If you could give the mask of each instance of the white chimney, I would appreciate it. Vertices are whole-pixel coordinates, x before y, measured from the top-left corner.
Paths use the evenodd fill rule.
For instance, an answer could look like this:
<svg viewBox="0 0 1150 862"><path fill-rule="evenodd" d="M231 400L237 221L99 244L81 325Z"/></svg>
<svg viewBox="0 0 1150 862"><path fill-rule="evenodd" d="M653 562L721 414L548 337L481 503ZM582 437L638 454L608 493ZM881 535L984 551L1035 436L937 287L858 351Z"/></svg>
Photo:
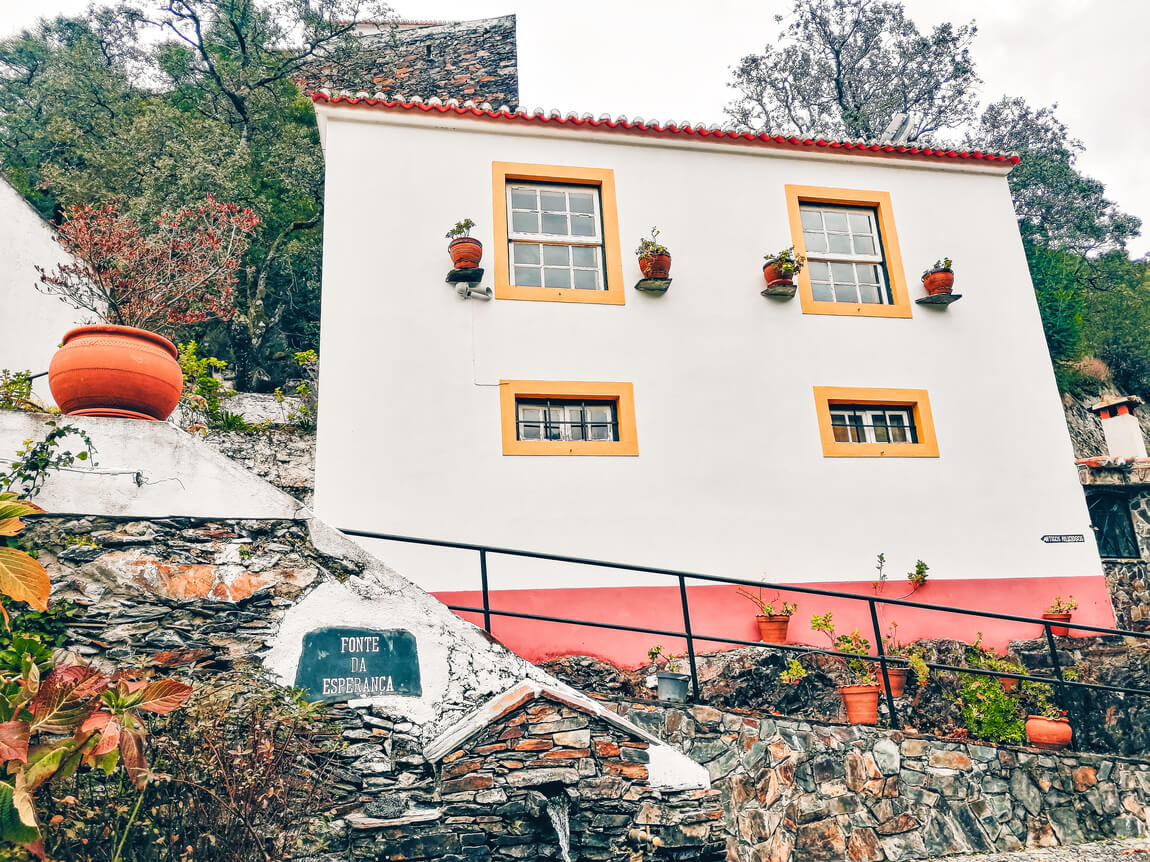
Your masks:
<svg viewBox="0 0 1150 862"><path fill-rule="evenodd" d="M1119 458L1147 458L1147 452L1141 426L1135 414L1136 407L1144 402L1137 396L1125 396L1094 404L1090 409L1099 416L1103 428L1109 456Z"/></svg>

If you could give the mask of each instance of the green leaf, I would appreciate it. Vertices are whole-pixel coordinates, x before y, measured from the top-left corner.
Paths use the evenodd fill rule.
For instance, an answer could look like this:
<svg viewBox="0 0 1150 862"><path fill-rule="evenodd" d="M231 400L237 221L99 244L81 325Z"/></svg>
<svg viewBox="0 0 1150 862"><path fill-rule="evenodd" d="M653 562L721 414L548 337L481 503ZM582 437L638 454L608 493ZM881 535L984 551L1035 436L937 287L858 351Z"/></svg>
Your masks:
<svg viewBox="0 0 1150 862"><path fill-rule="evenodd" d="M25 844L37 840L40 836L39 829L26 825L21 819L20 812L15 803L15 788L13 784L6 782L0 782L0 840L17 844Z"/></svg>

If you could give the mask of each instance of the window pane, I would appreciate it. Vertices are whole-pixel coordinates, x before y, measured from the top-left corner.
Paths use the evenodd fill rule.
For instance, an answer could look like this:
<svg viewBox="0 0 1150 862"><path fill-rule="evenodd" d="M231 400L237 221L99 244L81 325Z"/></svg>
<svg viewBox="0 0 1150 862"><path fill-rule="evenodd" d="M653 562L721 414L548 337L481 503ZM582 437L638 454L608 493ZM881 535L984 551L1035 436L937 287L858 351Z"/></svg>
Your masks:
<svg viewBox="0 0 1150 862"><path fill-rule="evenodd" d="M872 233L870 218L864 214L852 213L848 215L851 233L860 234L868 234Z"/></svg>
<svg viewBox="0 0 1150 862"><path fill-rule="evenodd" d="M855 236L853 240L854 244L854 252L857 254L875 254L875 248L873 239L869 236Z"/></svg>
<svg viewBox="0 0 1150 862"><path fill-rule="evenodd" d="M537 214L525 212L513 212L512 217L512 228L514 232L521 233L539 233L539 218Z"/></svg>
<svg viewBox="0 0 1150 862"><path fill-rule="evenodd" d="M809 264L809 271L811 279L815 281L826 282L830 282L830 266L827 262L811 261Z"/></svg>
<svg viewBox="0 0 1150 862"><path fill-rule="evenodd" d="M856 265L855 268L857 279L860 283L879 284L879 272L878 267L871 265Z"/></svg>
<svg viewBox="0 0 1150 862"><path fill-rule="evenodd" d="M567 216L563 214L544 213L542 219L542 233L556 235L568 235L567 220Z"/></svg>
<svg viewBox="0 0 1150 862"><path fill-rule="evenodd" d="M850 435L850 431L848 427L844 425L834 425L833 430L834 440L837 442L851 442Z"/></svg>
<svg viewBox="0 0 1150 862"><path fill-rule="evenodd" d="M571 235L576 236L594 236L596 232L593 217L588 215L571 215Z"/></svg>
<svg viewBox="0 0 1150 862"><path fill-rule="evenodd" d="M879 290L877 285L872 285L864 284L859 286L859 294L861 302L865 303L880 304L881 300Z"/></svg>
<svg viewBox="0 0 1150 862"><path fill-rule="evenodd" d="M837 284L849 283L853 284L855 280L854 269L852 265L848 263L835 263L830 265L833 276L833 281Z"/></svg>
<svg viewBox="0 0 1150 862"><path fill-rule="evenodd" d="M532 286L536 287L541 286L539 269L530 267L521 267L517 266L515 269L515 284L518 286Z"/></svg>
<svg viewBox="0 0 1150 862"><path fill-rule="evenodd" d="M827 244L825 236L820 232L816 233L808 231L804 231L804 241L808 252L812 253L826 252L827 248Z"/></svg>
<svg viewBox="0 0 1150 862"><path fill-rule="evenodd" d="M848 224L846 214L841 212L829 211L823 212L823 217L827 231L842 231L844 232L848 230Z"/></svg>
<svg viewBox="0 0 1150 862"><path fill-rule="evenodd" d="M577 289L587 289L594 290L599 288L598 281L598 273L594 270L574 270L574 287Z"/></svg>
<svg viewBox="0 0 1150 862"><path fill-rule="evenodd" d="M868 415L873 425L872 429L875 441L884 443L889 441L886 424L886 418L884 414L873 413Z"/></svg>
<svg viewBox="0 0 1150 862"><path fill-rule="evenodd" d="M594 422L610 422L612 417L612 412L610 408L605 406L601 407L591 406L587 408L588 420Z"/></svg>
<svg viewBox="0 0 1150 862"><path fill-rule="evenodd" d="M551 268L543 269L544 275L544 286L554 288L569 288L571 285L570 270L566 269Z"/></svg>
<svg viewBox="0 0 1150 862"><path fill-rule="evenodd" d="M593 195L585 193L577 193L573 192L569 194L569 201L570 211L574 213L583 213L594 214L594 200Z"/></svg>
<svg viewBox="0 0 1150 862"><path fill-rule="evenodd" d="M529 264L538 265L540 262L540 246L533 244L514 243L513 246L514 262L518 264Z"/></svg>
<svg viewBox="0 0 1150 862"><path fill-rule="evenodd" d="M568 439L575 441L583 441L583 427L579 424L571 424L569 431Z"/></svg>
<svg viewBox="0 0 1150 862"><path fill-rule="evenodd" d="M823 226L822 217L819 211L810 209L801 208L801 219L802 227L806 230L821 231Z"/></svg>
<svg viewBox="0 0 1150 862"><path fill-rule="evenodd" d="M832 288L829 284L816 282L812 282L812 296L815 301L834 301L834 296Z"/></svg>
<svg viewBox="0 0 1150 862"><path fill-rule="evenodd" d="M567 210L566 201L566 196L563 192L545 191L539 191L540 203L543 210L551 212L564 212Z"/></svg>
<svg viewBox="0 0 1150 862"><path fill-rule="evenodd" d="M596 249L591 247L576 246L572 248L572 262L574 266L593 267L598 265Z"/></svg>
<svg viewBox="0 0 1150 862"><path fill-rule="evenodd" d="M543 420L543 412L541 408L525 407L520 407L520 417L525 421L538 422Z"/></svg>
<svg viewBox="0 0 1150 862"><path fill-rule="evenodd" d="M569 263L569 247L558 245L545 245L543 248L543 261L545 265L554 266L567 266Z"/></svg>
<svg viewBox="0 0 1150 862"><path fill-rule="evenodd" d="M591 425L589 428L589 439L595 441L608 441L612 439L611 431L609 425Z"/></svg>
<svg viewBox="0 0 1150 862"><path fill-rule="evenodd" d="M516 209L537 209L536 190L526 189L512 189L512 206Z"/></svg>
<svg viewBox="0 0 1150 862"><path fill-rule="evenodd" d="M529 425L523 424L520 429L520 438L528 440L538 440L542 439L542 425Z"/></svg>
<svg viewBox="0 0 1150 862"><path fill-rule="evenodd" d="M850 429L852 442L865 442L865 431L862 425L862 418L856 414L851 415L851 425Z"/></svg>
<svg viewBox="0 0 1150 862"><path fill-rule="evenodd" d="M842 285L836 284L835 289L835 300L839 302L858 302L858 294L856 286L852 284L848 285Z"/></svg>
<svg viewBox="0 0 1150 862"><path fill-rule="evenodd" d="M830 253L844 253L848 254L852 253L852 249L851 238L845 234L829 234L828 237Z"/></svg>

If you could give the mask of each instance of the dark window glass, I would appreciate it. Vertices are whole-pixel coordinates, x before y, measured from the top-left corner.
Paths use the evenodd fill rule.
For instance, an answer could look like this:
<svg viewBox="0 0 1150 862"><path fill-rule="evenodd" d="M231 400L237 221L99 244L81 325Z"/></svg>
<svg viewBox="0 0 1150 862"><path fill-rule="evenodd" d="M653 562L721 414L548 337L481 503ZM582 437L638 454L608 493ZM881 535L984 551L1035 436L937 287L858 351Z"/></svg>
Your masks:
<svg viewBox="0 0 1150 862"><path fill-rule="evenodd" d="M1118 558L1140 558L1140 553L1130 514L1130 498L1128 492L1105 489L1086 488L1086 494L1089 512L1098 544L1100 556Z"/></svg>

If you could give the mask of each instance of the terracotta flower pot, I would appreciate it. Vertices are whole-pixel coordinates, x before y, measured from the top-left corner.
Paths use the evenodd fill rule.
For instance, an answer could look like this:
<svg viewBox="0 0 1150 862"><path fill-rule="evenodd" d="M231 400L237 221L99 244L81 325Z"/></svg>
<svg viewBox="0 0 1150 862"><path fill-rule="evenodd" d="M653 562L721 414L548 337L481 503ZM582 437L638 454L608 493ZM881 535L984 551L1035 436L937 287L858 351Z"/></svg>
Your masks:
<svg viewBox="0 0 1150 862"><path fill-rule="evenodd" d="M1042 613L1042 618L1048 620L1066 623L1070 621L1071 617L1071 613ZM1053 635L1058 636L1069 636L1069 629L1065 626L1051 625L1050 629Z"/></svg>
<svg viewBox="0 0 1150 862"><path fill-rule="evenodd" d="M792 284L792 274L784 275L781 267L774 262L769 262L763 266L763 274L768 286L773 286L777 284Z"/></svg>
<svg viewBox="0 0 1150 862"><path fill-rule="evenodd" d="M757 615L756 620L759 630L760 640L765 643L774 643L785 644L787 640L787 632L790 615L775 615L769 616Z"/></svg>
<svg viewBox="0 0 1150 862"><path fill-rule="evenodd" d="M1017 686L1019 680L1011 677L997 677L1005 693L1011 693Z"/></svg>
<svg viewBox="0 0 1150 862"><path fill-rule="evenodd" d="M890 692L892 697L897 698L902 697L904 693L909 670L907 667L892 667L888 666L887 673L890 683ZM882 682L881 669L879 675L880 685Z"/></svg>
<svg viewBox="0 0 1150 862"><path fill-rule="evenodd" d="M952 271L946 270L939 270L927 274L923 280L924 287L929 295L947 294L951 293L954 281L954 275Z"/></svg>
<svg viewBox="0 0 1150 862"><path fill-rule="evenodd" d="M63 413L73 415L165 420L178 404L183 382L175 345L162 336L136 328L113 325L94 325L75 328L65 334L62 345L51 361L49 369L49 385L54 398Z"/></svg>
<svg viewBox="0 0 1150 862"><path fill-rule="evenodd" d="M1065 719L1050 719L1040 716L1029 715L1025 724L1025 730L1028 738L1033 746L1037 748L1051 750L1059 750L1065 748L1071 743L1073 733L1070 723Z"/></svg>
<svg viewBox="0 0 1150 862"><path fill-rule="evenodd" d="M670 254L650 254L639 259L639 266L645 278L664 279L668 277L671 264L671 258Z"/></svg>
<svg viewBox="0 0 1150 862"><path fill-rule="evenodd" d="M880 686L876 684L865 684L863 685L851 685L842 687L837 690L842 697L845 705L848 724L877 725L878 701L880 693Z"/></svg>
<svg viewBox="0 0 1150 862"><path fill-rule="evenodd" d="M452 258L454 268L459 269L476 268L482 259L482 246L479 240L469 237L461 237L452 240L449 246L449 252Z"/></svg>

